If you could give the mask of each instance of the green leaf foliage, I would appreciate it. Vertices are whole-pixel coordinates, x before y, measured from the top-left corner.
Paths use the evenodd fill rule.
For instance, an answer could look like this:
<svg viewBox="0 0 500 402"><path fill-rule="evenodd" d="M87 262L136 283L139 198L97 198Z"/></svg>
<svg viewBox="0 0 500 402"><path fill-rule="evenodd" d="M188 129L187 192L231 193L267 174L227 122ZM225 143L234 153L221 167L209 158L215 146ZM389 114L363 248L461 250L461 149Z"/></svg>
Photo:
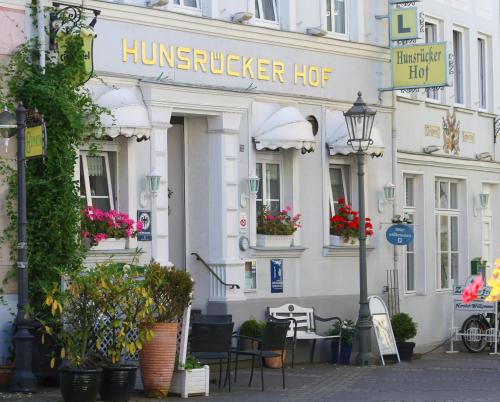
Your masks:
<svg viewBox="0 0 500 402"><path fill-rule="evenodd" d="M391 321L393 331L396 342L405 342L405 341L415 337L417 333L417 325L410 316L406 313L397 313L392 316Z"/></svg>
<svg viewBox="0 0 500 402"><path fill-rule="evenodd" d="M263 321L258 321L254 319L250 319L242 323L239 330L239 334L243 336L247 336L255 338L261 338L265 327L267 322Z"/></svg>

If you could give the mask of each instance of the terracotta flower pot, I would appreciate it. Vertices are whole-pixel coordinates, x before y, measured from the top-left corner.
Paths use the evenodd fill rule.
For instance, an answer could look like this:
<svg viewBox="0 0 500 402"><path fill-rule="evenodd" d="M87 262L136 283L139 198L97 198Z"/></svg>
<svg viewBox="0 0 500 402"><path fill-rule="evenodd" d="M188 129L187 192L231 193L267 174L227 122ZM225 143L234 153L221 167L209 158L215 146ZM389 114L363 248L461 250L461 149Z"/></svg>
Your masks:
<svg viewBox="0 0 500 402"><path fill-rule="evenodd" d="M281 356L276 356L278 357L268 357L264 358L264 362L266 367L270 368L274 368L277 369L282 367L282 363ZM286 358L287 350L283 350L283 363ZM281 351L279 350L274 350L273 352L277 353L281 353Z"/></svg>
<svg viewBox="0 0 500 402"><path fill-rule="evenodd" d="M156 398L165 398L168 394L175 366L177 335L177 323L156 323L151 328L154 333L153 339L149 342L145 343L140 353L140 366L143 385L146 396Z"/></svg>

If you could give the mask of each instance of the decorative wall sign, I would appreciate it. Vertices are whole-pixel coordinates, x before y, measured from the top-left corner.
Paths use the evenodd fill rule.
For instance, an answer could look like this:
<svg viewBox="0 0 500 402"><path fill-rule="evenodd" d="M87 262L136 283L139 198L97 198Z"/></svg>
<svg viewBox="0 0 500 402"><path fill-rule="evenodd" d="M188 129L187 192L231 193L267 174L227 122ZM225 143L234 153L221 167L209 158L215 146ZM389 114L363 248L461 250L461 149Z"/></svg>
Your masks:
<svg viewBox="0 0 500 402"><path fill-rule="evenodd" d="M433 125L427 125L427 123L424 127L426 137L432 137L438 139L442 138L441 137L441 127Z"/></svg>
<svg viewBox="0 0 500 402"><path fill-rule="evenodd" d="M460 121L457 120L455 110L451 113L448 111L446 116L443 119L443 138L444 142L443 149L446 153L452 153L458 155L460 151L459 143L460 139Z"/></svg>
<svg viewBox="0 0 500 402"><path fill-rule="evenodd" d="M137 237L137 241L152 241L152 224L151 211L147 210L137 210L137 221L140 221L142 224L142 229L138 232Z"/></svg>
<svg viewBox="0 0 500 402"><path fill-rule="evenodd" d="M418 11L416 7L400 7L396 8L391 8L389 13L390 27L390 39L393 41L416 39L418 38Z"/></svg>
<svg viewBox="0 0 500 402"><path fill-rule="evenodd" d="M413 240L414 234L412 226L407 225L403 224L396 224L389 227L386 232L386 238L388 242L396 246L402 246L410 244Z"/></svg>
<svg viewBox="0 0 500 402"><path fill-rule="evenodd" d="M283 259L270 259L271 289L271 293L283 293Z"/></svg>
<svg viewBox="0 0 500 402"><path fill-rule="evenodd" d="M240 212L239 221L239 227L240 233L246 233L248 229L248 221L246 212Z"/></svg>
<svg viewBox="0 0 500 402"><path fill-rule="evenodd" d="M464 131L462 132L463 142L468 143L474 144L475 142L475 134L474 132Z"/></svg>

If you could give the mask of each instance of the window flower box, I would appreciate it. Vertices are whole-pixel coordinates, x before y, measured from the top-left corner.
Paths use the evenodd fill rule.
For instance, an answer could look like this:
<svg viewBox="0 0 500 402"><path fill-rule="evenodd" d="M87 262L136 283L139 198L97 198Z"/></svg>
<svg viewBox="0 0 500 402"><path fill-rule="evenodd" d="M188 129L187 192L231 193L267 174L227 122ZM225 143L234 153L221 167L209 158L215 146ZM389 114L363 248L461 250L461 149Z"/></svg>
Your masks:
<svg viewBox="0 0 500 402"><path fill-rule="evenodd" d="M182 398L186 398L191 395L202 395L209 396L209 366L206 365L201 368L196 368L188 370L175 370L173 376L169 392L171 393L180 394Z"/></svg>
<svg viewBox="0 0 500 402"><path fill-rule="evenodd" d="M347 238L341 236L331 235L330 236L330 245L333 246L359 246L359 238L355 237L351 237Z"/></svg>
<svg viewBox="0 0 500 402"><path fill-rule="evenodd" d="M330 218L330 244L333 246L355 246L359 245L360 225L360 219L357 211L355 211L346 203L345 199L339 199L338 202L339 207L337 214ZM373 225L370 218L365 218L365 235L368 242L369 237L373 235Z"/></svg>
<svg viewBox="0 0 500 402"><path fill-rule="evenodd" d="M109 238L102 240L96 245L91 247L90 250L99 251L120 250L122 250L126 248L126 243L127 239L125 238L115 239L117 238Z"/></svg>
<svg viewBox="0 0 500 402"><path fill-rule="evenodd" d="M269 235L257 234L257 246L265 248L286 248L291 247L293 236L291 235Z"/></svg>

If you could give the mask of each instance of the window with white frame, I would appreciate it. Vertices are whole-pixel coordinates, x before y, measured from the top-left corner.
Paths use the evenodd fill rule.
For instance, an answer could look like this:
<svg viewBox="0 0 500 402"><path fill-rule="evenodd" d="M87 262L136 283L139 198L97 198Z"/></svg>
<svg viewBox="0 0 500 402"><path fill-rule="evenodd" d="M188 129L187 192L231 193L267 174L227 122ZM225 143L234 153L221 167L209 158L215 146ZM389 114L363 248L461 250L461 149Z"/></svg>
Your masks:
<svg viewBox="0 0 500 402"><path fill-rule="evenodd" d="M455 62L454 87L454 96L455 98L454 103L459 104L465 104L464 87L464 65L463 32L458 30L453 30L453 47Z"/></svg>
<svg viewBox="0 0 500 402"><path fill-rule="evenodd" d="M91 153L87 151L80 151L80 197L87 206L91 206L107 211L115 209L115 201L113 195L113 174L114 170L112 166L112 161L114 160L114 156L112 152Z"/></svg>
<svg viewBox="0 0 500 402"><path fill-rule="evenodd" d="M255 18L257 19L269 21L274 22L279 22L278 7L277 0L255 0Z"/></svg>
<svg viewBox="0 0 500 402"><path fill-rule="evenodd" d="M405 217L413 222L416 220L416 177L411 175L404 175L404 207L403 212ZM404 251L405 255L405 292L415 292L416 288L415 279L416 275L415 268L416 266L415 261L416 257L415 252L415 235L412 242L406 246Z"/></svg>
<svg viewBox="0 0 500 402"><path fill-rule="evenodd" d="M458 182L454 180L444 179L437 179L435 183L435 215L436 221L437 281L437 289L451 289L454 284L458 279L460 250L459 249L459 219L460 213L458 195Z"/></svg>
<svg viewBox="0 0 500 402"><path fill-rule="evenodd" d="M477 41L478 63L478 81L479 109L487 109L487 84L486 51L486 40L483 38L478 38Z"/></svg>
<svg viewBox="0 0 500 402"><path fill-rule="evenodd" d="M282 165L280 161L276 160L278 158L269 158L271 159L257 161L256 166L256 173L260 180L259 188L256 199L256 203L257 211L259 211L264 205L268 207L273 214L281 210L282 191L281 184Z"/></svg>
<svg viewBox="0 0 500 402"><path fill-rule="evenodd" d="M350 167L346 165L337 165L331 164L329 169L330 181L329 195L330 211L331 216L332 216L338 213L338 200L342 198L345 199L346 203L349 204L352 202L350 194Z"/></svg>
<svg viewBox="0 0 500 402"><path fill-rule="evenodd" d="M327 31L339 34L347 34L347 23L346 0L326 0L326 25Z"/></svg>
<svg viewBox="0 0 500 402"><path fill-rule="evenodd" d="M173 4L184 7L200 8L200 6L201 0L174 0Z"/></svg>
<svg viewBox="0 0 500 402"><path fill-rule="evenodd" d="M438 28L437 24L429 22L425 22L425 42L428 43L432 43L437 42L438 38L438 31L437 33ZM426 92L427 99L439 101L439 91L436 89L427 89Z"/></svg>

